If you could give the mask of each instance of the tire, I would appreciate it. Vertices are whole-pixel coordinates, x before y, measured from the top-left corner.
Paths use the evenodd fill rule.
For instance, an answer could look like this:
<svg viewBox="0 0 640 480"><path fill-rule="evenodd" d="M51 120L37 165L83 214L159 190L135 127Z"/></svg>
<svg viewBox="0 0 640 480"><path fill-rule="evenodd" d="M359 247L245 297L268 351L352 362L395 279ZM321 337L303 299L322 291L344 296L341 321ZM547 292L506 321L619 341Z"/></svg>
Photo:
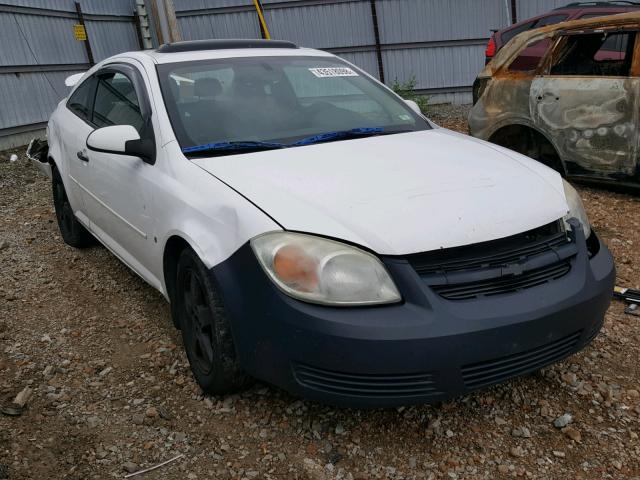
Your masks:
<svg viewBox="0 0 640 480"><path fill-rule="evenodd" d="M92 235L77 219L69 202L63 182L58 169L54 167L52 170L52 185L53 201L58 225L62 238L67 245L77 248L84 248L95 244L95 239Z"/></svg>
<svg viewBox="0 0 640 480"><path fill-rule="evenodd" d="M213 280L199 257L190 249L186 249L181 252L178 262L176 284L174 296L176 320L181 328L185 350L195 379L204 392L215 395L226 394L245 388L251 383L249 377L243 373L238 361L232 335L229 316L220 296L217 292Z"/></svg>

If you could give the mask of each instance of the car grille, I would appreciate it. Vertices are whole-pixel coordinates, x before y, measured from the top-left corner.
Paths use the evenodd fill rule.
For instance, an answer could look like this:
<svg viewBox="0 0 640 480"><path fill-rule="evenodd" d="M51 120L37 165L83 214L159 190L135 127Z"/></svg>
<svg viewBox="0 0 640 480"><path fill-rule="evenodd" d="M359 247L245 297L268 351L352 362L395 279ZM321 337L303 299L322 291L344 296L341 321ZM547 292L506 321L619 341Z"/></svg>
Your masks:
<svg viewBox="0 0 640 480"><path fill-rule="evenodd" d="M502 278L463 284L435 286L433 288L439 295L448 300L460 300L476 298L480 296L490 296L511 293L541 285L560 278L570 271L570 264L566 262L538 269L532 270L521 275L512 275L506 278Z"/></svg>
<svg viewBox="0 0 640 480"><path fill-rule="evenodd" d="M570 237L561 228L559 221L515 236L473 245L407 256L408 262L427 284L444 299L451 300L464 300L511 293L549 283L566 275L571 269L570 259L577 253L577 247Z"/></svg>
<svg viewBox="0 0 640 480"><path fill-rule="evenodd" d="M389 396L397 397L406 396L420 396L441 394L437 387L433 374L429 373L385 375L373 374L358 374L337 372L295 363L293 367L295 377L301 385L328 393L352 396L382 397Z"/></svg>
<svg viewBox="0 0 640 480"><path fill-rule="evenodd" d="M473 389L499 383L513 377L537 370L547 365L563 359L572 353L577 348L582 331L578 331L568 336L528 351L483 362L463 366L461 370L464 383L467 388Z"/></svg>

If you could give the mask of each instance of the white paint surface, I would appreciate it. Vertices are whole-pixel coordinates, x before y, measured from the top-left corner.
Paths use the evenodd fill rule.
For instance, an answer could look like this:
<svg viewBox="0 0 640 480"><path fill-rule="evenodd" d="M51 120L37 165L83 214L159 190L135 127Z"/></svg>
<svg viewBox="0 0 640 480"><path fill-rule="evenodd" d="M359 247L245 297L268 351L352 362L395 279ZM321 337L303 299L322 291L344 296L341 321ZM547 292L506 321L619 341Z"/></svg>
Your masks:
<svg viewBox="0 0 640 480"><path fill-rule="evenodd" d="M442 129L351 140L279 150L193 160L185 158L176 141L163 101L156 72L156 63L242 56L301 55L323 57L331 54L307 49L261 49L189 52L182 54L159 54L155 52L130 52L104 60L86 73L87 77L108 63L125 62L140 70L149 95L157 150L156 164L148 165L138 159L87 150L85 142L93 127L76 116L61 102L49 121L49 152L59 168L75 215L116 255L154 287L167 295L163 269L163 255L168 239L177 235L189 243L208 268L221 263L254 236L282 228L319 234L360 244L380 254L406 254L485 241L518 233L559 219L568 211L559 174L534 161L502 148ZM77 158L78 150L88 155L88 163Z"/></svg>
<svg viewBox="0 0 640 480"><path fill-rule="evenodd" d="M559 175L525 157L443 129L345 141L226 157L193 160L200 166L232 186L262 208L287 229L325 235L363 245L381 254L399 255L465 245L513 235L557 220L568 212Z"/></svg>

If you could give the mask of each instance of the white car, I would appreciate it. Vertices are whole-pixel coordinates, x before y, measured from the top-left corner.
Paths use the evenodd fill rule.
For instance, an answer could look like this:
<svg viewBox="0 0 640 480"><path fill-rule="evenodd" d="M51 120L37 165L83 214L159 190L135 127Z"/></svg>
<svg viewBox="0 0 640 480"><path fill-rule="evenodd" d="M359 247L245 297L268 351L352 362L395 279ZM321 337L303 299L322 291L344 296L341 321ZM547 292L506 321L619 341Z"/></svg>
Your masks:
<svg viewBox="0 0 640 480"><path fill-rule="evenodd" d="M554 171L517 153L437 127L423 116L415 104L405 101L357 67L331 54L280 41L225 40L170 43L152 51L124 53L102 61L83 75L67 79L75 88L53 113L48 126L48 153L41 158L52 179L56 213L64 242L76 247L90 245L94 237L170 301L175 325L180 329L195 378L204 391L219 394L243 387L252 376L317 401L350 406L387 406L441 400L542 368L583 348L598 333L611 297L615 272L611 254L592 231L577 192Z"/></svg>

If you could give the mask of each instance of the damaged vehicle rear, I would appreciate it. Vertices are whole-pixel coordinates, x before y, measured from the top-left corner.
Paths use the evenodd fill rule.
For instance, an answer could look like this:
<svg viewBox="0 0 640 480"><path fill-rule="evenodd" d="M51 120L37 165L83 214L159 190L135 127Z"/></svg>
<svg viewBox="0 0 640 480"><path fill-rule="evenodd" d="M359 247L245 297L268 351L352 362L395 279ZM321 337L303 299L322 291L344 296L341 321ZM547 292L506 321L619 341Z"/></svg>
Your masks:
<svg viewBox="0 0 640 480"><path fill-rule="evenodd" d="M640 12L562 23L521 34L504 47L479 75L474 84L474 105L469 116L469 127L472 135L529 156L573 179L603 182L615 182L638 187L640 178L638 164L638 129L640 73L640 53L636 36L640 28ZM543 57L530 56L527 52L545 50Z"/></svg>

